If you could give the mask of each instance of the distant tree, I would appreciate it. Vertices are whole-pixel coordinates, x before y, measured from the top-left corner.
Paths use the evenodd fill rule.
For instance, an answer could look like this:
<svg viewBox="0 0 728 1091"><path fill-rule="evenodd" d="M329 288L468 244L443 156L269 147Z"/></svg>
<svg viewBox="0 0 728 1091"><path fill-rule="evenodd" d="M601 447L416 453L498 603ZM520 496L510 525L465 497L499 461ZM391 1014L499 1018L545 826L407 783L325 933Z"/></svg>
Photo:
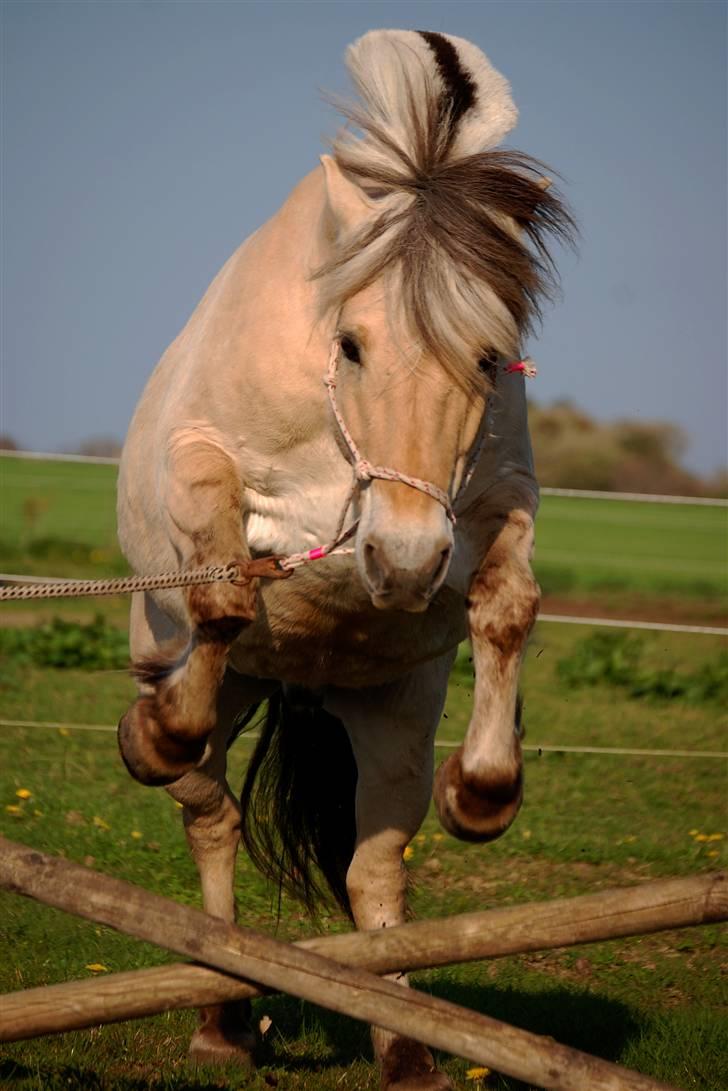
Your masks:
<svg viewBox="0 0 728 1091"><path fill-rule="evenodd" d="M703 483L706 496L721 498L728 498L728 465L719 469L705 479Z"/></svg>
<svg viewBox="0 0 728 1091"><path fill-rule="evenodd" d="M83 455L97 457L116 458L120 456L122 448L122 444L116 439L111 437L93 437L81 443L76 453Z"/></svg>
<svg viewBox="0 0 728 1091"><path fill-rule="evenodd" d="M548 406L531 405L530 421L537 475L544 486L586 489L689 495L707 495L706 484L679 464L687 444L686 436L677 425L661 421L622 420L604 423L597 421L568 401L561 401Z"/></svg>
<svg viewBox="0 0 728 1091"><path fill-rule="evenodd" d="M0 434L0 450L15 451L19 450L20 448L16 441L10 436L6 434Z"/></svg>

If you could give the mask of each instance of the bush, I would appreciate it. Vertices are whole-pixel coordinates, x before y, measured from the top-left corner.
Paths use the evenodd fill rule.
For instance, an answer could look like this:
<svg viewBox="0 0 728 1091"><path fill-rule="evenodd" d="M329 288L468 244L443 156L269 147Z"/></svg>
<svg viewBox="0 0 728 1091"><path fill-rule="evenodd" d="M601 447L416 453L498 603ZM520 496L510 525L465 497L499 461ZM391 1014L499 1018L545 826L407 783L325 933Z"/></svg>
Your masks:
<svg viewBox="0 0 728 1091"><path fill-rule="evenodd" d="M0 653L21 662L46 667L84 669L125 669L129 663L127 634L109 625L100 613L89 623L83 624L56 617L49 622L27 629L17 628L0 631Z"/></svg>

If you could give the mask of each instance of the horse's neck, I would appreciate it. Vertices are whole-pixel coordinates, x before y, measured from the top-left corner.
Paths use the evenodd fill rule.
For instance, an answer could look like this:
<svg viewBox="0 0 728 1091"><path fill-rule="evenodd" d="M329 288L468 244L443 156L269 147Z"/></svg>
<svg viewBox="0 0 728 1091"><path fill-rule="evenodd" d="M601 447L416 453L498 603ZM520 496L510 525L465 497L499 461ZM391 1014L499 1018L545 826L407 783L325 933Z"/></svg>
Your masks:
<svg viewBox="0 0 728 1091"><path fill-rule="evenodd" d="M317 288L310 275L325 257L321 230L325 195L319 169L300 181L280 210L236 253L209 314L221 314L237 326L218 372L210 408L222 425L227 445L234 447L245 485L246 531L253 549L284 552L313 547L333 535L351 479L351 469L338 448L323 381L327 367L332 329L317 314Z"/></svg>

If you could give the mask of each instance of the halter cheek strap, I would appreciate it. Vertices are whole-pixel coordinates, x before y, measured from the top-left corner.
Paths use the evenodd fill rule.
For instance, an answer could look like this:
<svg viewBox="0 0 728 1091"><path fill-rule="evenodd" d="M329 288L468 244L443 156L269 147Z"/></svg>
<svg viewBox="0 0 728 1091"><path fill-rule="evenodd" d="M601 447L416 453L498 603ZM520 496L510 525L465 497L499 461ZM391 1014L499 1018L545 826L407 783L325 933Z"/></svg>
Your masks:
<svg viewBox="0 0 728 1091"><path fill-rule="evenodd" d="M404 483L426 494L437 501L444 507L448 517L453 524L456 520L450 499L446 492L434 484L388 467L373 464L360 453L338 407L336 397L337 375L340 356L340 345L338 341L333 341L326 377L324 382L328 392L331 408L342 435L349 449L353 460L355 484L364 483L375 478L379 479Z"/></svg>

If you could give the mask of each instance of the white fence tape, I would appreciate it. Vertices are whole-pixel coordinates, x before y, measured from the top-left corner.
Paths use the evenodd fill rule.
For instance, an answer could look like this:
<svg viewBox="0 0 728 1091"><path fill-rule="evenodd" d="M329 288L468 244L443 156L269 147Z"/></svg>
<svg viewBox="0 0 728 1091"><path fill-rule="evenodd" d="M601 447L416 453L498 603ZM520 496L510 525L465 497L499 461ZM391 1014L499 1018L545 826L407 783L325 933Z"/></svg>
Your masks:
<svg viewBox="0 0 728 1091"><path fill-rule="evenodd" d="M713 626L703 626L673 623L666 623L620 619L581 617L540 613L537 620L540 622L559 623L605 627L635 629L664 632L688 633L728 637L728 628Z"/></svg>
<svg viewBox="0 0 728 1091"><path fill-rule="evenodd" d="M542 487L540 491L542 496L568 497L592 499L622 500L669 504L677 504L728 507L728 499L722 498L680 496L626 492L617 492L549 487ZM0 457L14 458L30 460L109 465L119 465L119 458L108 457L23 451L0 450Z"/></svg>
<svg viewBox="0 0 728 1091"><path fill-rule="evenodd" d="M728 752L710 751L626 748L587 746L579 747L567 745L544 745L531 744L521 747L525 752L536 753L564 753L627 756L670 757L716 759L728 759ZM35 728L43 729L93 731L109 733L116 733L117 728L110 725L67 723L62 721L50 722L11 720L0 719L0 727ZM446 740L435 740L435 746L439 748L458 748L461 742ZM256 732L244 732L238 737L242 739L258 740L260 734Z"/></svg>

